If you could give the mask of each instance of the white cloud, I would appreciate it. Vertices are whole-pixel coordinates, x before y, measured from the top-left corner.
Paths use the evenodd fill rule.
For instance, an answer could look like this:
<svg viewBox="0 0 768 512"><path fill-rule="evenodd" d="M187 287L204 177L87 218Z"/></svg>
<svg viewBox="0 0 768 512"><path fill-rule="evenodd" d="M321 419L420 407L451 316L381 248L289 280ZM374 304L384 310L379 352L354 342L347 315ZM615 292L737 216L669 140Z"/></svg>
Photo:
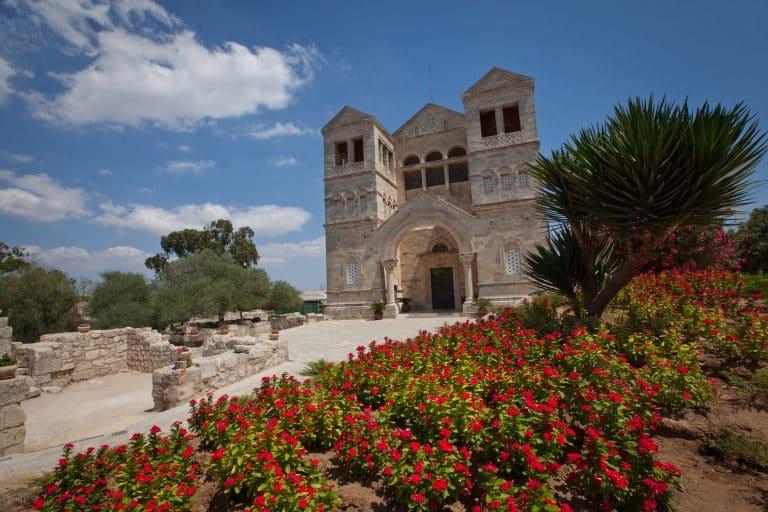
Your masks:
<svg viewBox="0 0 768 512"><path fill-rule="evenodd" d="M17 74L17 71L13 68L9 62L0 57L0 105L4 104L10 96L15 92L13 87L11 86L10 79Z"/></svg>
<svg viewBox="0 0 768 512"><path fill-rule="evenodd" d="M34 162L35 158L29 155L0 150L0 156L8 160L19 163L30 163Z"/></svg>
<svg viewBox="0 0 768 512"><path fill-rule="evenodd" d="M268 162L269 164L277 167L281 167L292 166L297 165L298 162L296 158L291 156L292 157L283 157L272 159Z"/></svg>
<svg viewBox="0 0 768 512"><path fill-rule="evenodd" d="M257 139L267 139L275 137L290 136L313 135L316 133L314 129L300 127L291 122L286 123L278 122L270 127L263 125L257 125L245 133L248 136Z"/></svg>
<svg viewBox="0 0 768 512"><path fill-rule="evenodd" d="M169 172L181 174L190 172L194 174L200 174L205 170L215 167L216 162L212 160L199 160L197 161L171 161L167 163L164 169Z"/></svg>
<svg viewBox="0 0 768 512"><path fill-rule="evenodd" d="M115 270L148 273L143 260L152 255L136 248L128 246L116 246L96 251L89 251L83 248L75 246L61 246L48 249L43 249L38 246L24 246L30 255L44 265L59 268L72 275L79 276L96 277L99 273L110 270Z"/></svg>
<svg viewBox="0 0 768 512"><path fill-rule="evenodd" d="M81 188L64 186L45 173L20 175L8 170L0 170L0 181L9 184L7 188L0 188L0 213L24 218L28 220L47 222L69 219L78 219L89 214L85 206L88 194Z"/></svg>
<svg viewBox="0 0 768 512"><path fill-rule="evenodd" d="M236 227L249 226L253 229L256 236L272 236L299 230L310 219L310 214L302 208L271 205L252 206L243 208L226 206L210 203L181 205L171 210L145 204L116 205L108 201L100 205L102 213L94 218L95 222L104 225L130 229L159 235L186 228L200 228L211 221L219 219L230 219Z"/></svg>
<svg viewBox="0 0 768 512"><path fill-rule="evenodd" d="M98 174L104 176L109 176L113 174L110 168L101 168L97 170L97 172Z"/></svg>
<svg viewBox="0 0 768 512"><path fill-rule="evenodd" d="M312 240L293 242L286 242L268 243L258 247L260 257L260 263L267 265L276 265L283 264L289 259L304 257L316 258L321 257L325 254L325 238L321 236Z"/></svg>
<svg viewBox="0 0 768 512"><path fill-rule="evenodd" d="M182 27L180 22L152 0L122 0L111 3L91 0L12 0L12 4L23 14L27 13L67 42L72 50L91 58L84 68L74 72L53 74L65 89L51 98L35 91L23 93L37 116L48 121L68 125L83 125L95 123L133 127L149 124L180 130L190 129L203 122L258 113L262 109L283 109L292 101L296 90L313 79L314 71L323 58L314 46L289 45L284 51L266 47L248 47L233 41L210 47L201 43L194 32Z"/></svg>
<svg viewBox="0 0 768 512"><path fill-rule="evenodd" d="M179 151L184 152L189 152L191 148L187 145L179 145L178 148Z"/></svg>

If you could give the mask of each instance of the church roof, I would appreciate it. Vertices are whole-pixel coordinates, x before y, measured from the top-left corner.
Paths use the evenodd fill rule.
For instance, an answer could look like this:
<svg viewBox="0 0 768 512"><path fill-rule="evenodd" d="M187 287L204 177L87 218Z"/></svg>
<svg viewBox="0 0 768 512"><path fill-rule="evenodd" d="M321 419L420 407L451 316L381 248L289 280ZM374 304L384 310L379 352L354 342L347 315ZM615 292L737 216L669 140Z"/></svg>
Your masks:
<svg viewBox="0 0 768 512"><path fill-rule="evenodd" d="M409 134L409 130L415 127L419 127L418 135L424 135L452 129L465 126L465 116L461 113L443 106L432 103L427 103L392 134L396 138L414 136L413 134Z"/></svg>
<svg viewBox="0 0 768 512"><path fill-rule="evenodd" d="M496 67L495 66L463 93L462 97L464 98L498 89L512 85L526 85L533 86L534 78L516 73Z"/></svg>
<svg viewBox="0 0 768 512"><path fill-rule="evenodd" d="M347 125L355 124L367 120L371 120L380 125L375 116L358 110L347 105L342 108L321 130L322 134L334 128Z"/></svg>

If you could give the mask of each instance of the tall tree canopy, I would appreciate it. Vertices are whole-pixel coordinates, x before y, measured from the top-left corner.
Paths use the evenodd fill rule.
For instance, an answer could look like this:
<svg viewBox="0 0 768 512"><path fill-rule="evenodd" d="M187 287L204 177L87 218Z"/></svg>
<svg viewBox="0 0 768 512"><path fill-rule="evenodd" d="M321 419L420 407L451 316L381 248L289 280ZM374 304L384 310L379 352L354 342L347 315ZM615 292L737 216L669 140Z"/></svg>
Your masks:
<svg viewBox="0 0 768 512"><path fill-rule="evenodd" d="M755 209L751 212L747 221L739 225L737 237L741 242L744 261L744 270L748 272L768 272L768 205Z"/></svg>
<svg viewBox="0 0 768 512"><path fill-rule="evenodd" d="M24 249L20 247L13 247L0 241L0 275L10 273L23 269L29 266L28 255Z"/></svg>
<svg viewBox="0 0 768 512"><path fill-rule="evenodd" d="M258 263L259 255L253 241L254 231L249 227L245 226L235 230L230 220L220 219L205 226L202 230L190 229L175 231L161 237L161 246L164 252L156 254L145 261L147 268L159 273L168 262L171 256L182 258L204 251L210 251L218 255L229 254L237 264L243 267L251 267Z"/></svg>
<svg viewBox="0 0 768 512"><path fill-rule="evenodd" d="M548 157L541 155L530 171L539 182L538 207L558 234L549 247L539 247L526 258L528 273L543 288L558 290L568 296L591 317L599 316L612 299L644 266L658 245L680 226L720 223L737 208L748 203L749 178L766 150L765 134L761 133L753 115L742 103L730 109L706 104L695 110L652 97L648 100L635 99L614 108L613 114L600 126L581 130Z"/></svg>
<svg viewBox="0 0 768 512"><path fill-rule="evenodd" d="M153 324L154 316L150 305L151 289L144 276L140 274L115 271L101 273L101 281L96 284L88 304L88 312L93 318L93 322L97 328L106 329L125 327L145 327Z"/></svg>

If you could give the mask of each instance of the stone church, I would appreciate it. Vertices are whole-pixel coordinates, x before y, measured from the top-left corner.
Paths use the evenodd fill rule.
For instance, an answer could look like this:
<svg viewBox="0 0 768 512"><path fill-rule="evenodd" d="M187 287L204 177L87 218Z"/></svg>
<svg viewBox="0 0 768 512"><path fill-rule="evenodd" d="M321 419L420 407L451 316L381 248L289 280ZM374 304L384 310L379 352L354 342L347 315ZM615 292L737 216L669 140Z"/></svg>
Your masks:
<svg viewBox="0 0 768 512"><path fill-rule="evenodd" d="M547 237L546 223L534 211L535 186L526 169L539 153L533 93L534 79L494 67L462 95L463 113L429 103L391 134L374 116L346 106L323 128L324 146L325 223L327 267L327 290L326 314L334 318L370 317L373 302L385 301L387 317L397 313L405 298L412 311L472 311L474 298L483 298L500 305L514 303L533 289L522 270L522 256Z"/></svg>

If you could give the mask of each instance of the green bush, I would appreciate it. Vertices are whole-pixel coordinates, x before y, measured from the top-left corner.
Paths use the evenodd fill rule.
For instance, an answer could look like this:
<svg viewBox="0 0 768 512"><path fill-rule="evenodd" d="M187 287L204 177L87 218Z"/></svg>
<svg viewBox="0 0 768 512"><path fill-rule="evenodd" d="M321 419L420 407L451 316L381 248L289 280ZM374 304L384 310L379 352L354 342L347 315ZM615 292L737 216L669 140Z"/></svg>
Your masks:
<svg viewBox="0 0 768 512"><path fill-rule="evenodd" d="M88 305L88 312L93 318L93 325L100 329L107 329L125 327L144 327L152 325L154 316L150 303L151 289L145 278L141 274L110 271L101 274L102 281L96 285Z"/></svg>

